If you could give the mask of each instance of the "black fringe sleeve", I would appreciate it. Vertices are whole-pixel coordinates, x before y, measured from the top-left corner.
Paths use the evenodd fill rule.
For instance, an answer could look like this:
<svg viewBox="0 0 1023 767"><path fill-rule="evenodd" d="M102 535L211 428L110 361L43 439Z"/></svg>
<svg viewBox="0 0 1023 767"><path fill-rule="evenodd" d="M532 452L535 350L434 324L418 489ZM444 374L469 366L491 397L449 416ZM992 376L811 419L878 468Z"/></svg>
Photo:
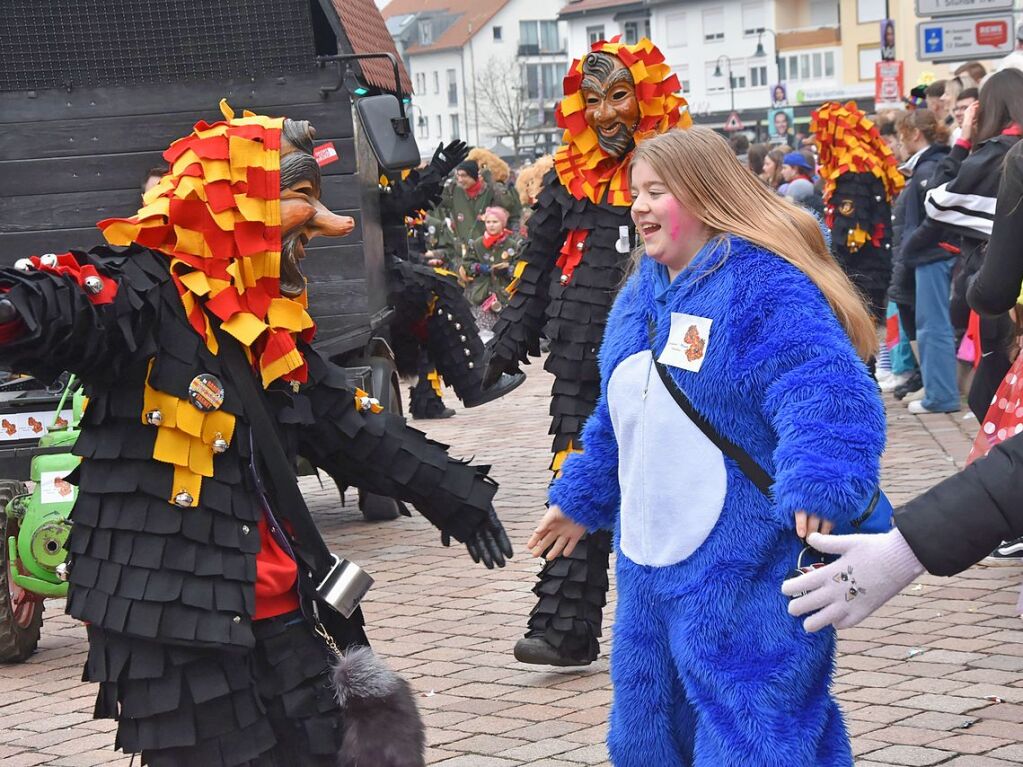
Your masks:
<svg viewBox="0 0 1023 767"><path fill-rule="evenodd" d="M101 247L88 252L71 251L79 265L92 265L104 279L113 280L117 285L116 295L111 303L93 303L88 292L70 275L34 269L26 272L8 268L0 270L0 286L7 289L3 297L12 303L23 326L20 336L0 348L0 359L5 367L37 376L42 380L52 380L65 370L71 370L89 383L110 383L119 380L126 363L155 354L154 329L159 318L161 303L157 298L159 291L170 279L166 266L156 254L144 249L117 250Z"/></svg>
<svg viewBox="0 0 1023 767"><path fill-rule="evenodd" d="M547 173L533 214L527 224L527 243L521 258L525 265L515 290L494 329L495 337L491 345L493 358L512 361L528 362L528 355L540 356L539 341L546 319L546 309L550 299L549 287L551 275L564 240L563 211L560 198L566 194L553 170Z"/></svg>
<svg viewBox="0 0 1023 767"><path fill-rule="evenodd" d="M381 215L384 220L400 220L420 210L430 210L440 201L445 178L430 165L421 170L413 170L405 178L390 184L389 190L381 194Z"/></svg>
<svg viewBox="0 0 1023 767"><path fill-rule="evenodd" d="M487 519L498 484L488 476L489 466L474 466L449 456L445 445L428 439L423 433L408 426L402 417L386 412L373 413L356 409L353 393L346 388L342 371L308 350L303 350L309 364L311 384L301 391L311 401L313 422L301 431L298 447L300 453L340 482L375 493L411 503L434 525L464 543Z"/></svg>

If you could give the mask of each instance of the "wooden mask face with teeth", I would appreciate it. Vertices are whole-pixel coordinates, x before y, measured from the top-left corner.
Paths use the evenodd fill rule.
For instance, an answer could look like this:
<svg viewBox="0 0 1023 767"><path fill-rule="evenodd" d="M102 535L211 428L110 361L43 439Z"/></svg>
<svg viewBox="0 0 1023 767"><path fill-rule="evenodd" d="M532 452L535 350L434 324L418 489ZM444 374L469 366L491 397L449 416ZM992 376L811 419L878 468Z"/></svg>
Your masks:
<svg viewBox="0 0 1023 767"><path fill-rule="evenodd" d="M596 133L599 145L611 157L622 157L633 145L633 137L641 116L633 77L630 71L618 57L601 52L587 54L583 62L581 90L585 106L584 115L587 123Z"/></svg>
<svg viewBox="0 0 1023 767"><path fill-rule="evenodd" d="M312 153L315 131L308 122L285 119L282 131L280 169L281 241L280 291L284 297L295 298L305 291L306 283L300 267L309 240L316 236L341 236L350 232L355 223L350 217L333 214L320 202L321 174L319 166Z"/></svg>

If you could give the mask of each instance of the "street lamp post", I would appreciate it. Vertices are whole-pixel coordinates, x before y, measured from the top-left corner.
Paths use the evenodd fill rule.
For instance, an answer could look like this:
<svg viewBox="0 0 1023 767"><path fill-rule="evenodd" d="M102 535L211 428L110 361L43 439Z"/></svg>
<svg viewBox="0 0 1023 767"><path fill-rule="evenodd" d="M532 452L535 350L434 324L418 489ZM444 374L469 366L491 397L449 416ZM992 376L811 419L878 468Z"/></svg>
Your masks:
<svg viewBox="0 0 1023 767"><path fill-rule="evenodd" d="M731 111L735 113L734 84L734 79L732 71L732 63L730 57L723 54L716 59L716 66L712 76L718 78L722 76L720 63L723 58L726 61L728 69L729 88L730 92L731 106Z"/></svg>
<svg viewBox="0 0 1023 767"><path fill-rule="evenodd" d="M777 75L776 84L782 83L781 66L781 61L777 44L777 32L769 28L759 28L757 31L758 37L756 49L754 55L757 58L766 57L766 52L762 40L763 33L769 33L773 36L774 48L774 56ZM772 104L773 102L773 93L772 95Z"/></svg>

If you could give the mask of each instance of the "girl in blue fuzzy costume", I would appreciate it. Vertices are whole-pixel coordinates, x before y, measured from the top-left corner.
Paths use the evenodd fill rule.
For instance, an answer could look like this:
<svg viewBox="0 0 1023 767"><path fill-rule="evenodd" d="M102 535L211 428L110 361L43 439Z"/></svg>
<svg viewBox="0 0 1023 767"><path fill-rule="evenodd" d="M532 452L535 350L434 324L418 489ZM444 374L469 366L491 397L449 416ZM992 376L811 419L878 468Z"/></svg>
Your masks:
<svg viewBox="0 0 1023 767"><path fill-rule="evenodd" d="M695 128L649 139L636 149L632 165L633 216L646 249L612 309L600 354L601 398L582 435L587 451L570 456L549 494L551 506L528 544L535 554L555 557L570 549L586 530L615 528L618 602L610 662L614 692L608 741L612 762L619 767L776 767L782 765L841 767L853 764L847 733L836 701L828 694L836 645L833 631L810 635L789 614L779 586L795 565L806 535L858 517L876 490L886 422L878 391L863 363L877 345L873 323L861 299L831 256L813 216L773 195L739 163L724 140L708 129ZM744 448L774 479L770 499L683 413L657 372L654 360L664 363L672 381L722 436Z"/></svg>

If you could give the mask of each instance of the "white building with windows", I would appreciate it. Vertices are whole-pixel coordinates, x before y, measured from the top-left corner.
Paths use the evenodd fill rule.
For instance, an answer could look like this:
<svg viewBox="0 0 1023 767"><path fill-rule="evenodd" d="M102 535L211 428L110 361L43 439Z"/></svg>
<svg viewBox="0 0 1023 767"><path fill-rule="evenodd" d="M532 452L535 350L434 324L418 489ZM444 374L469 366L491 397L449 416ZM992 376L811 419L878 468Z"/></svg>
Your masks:
<svg viewBox="0 0 1023 767"><path fill-rule="evenodd" d="M381 11L413 80L412 118L423 156L431 155L437 144L459 137L471 144L510 153L513 143L508 126L521 114L526 127L519 138L519 153L526 156L555 147L561 134L554 126L553 109L562 94L562 80L569 62L564 23L557 19L558 6L544 0L393 0Z"/></svg>
<svg viewBox="0 0 1023 767"><path fill-rule="evenodd" d="M840 0L569 0L558 16L566 22L570 56L578 56L594 40L620 35L629 43L647 34L662 51L673 71L678 75L694 116L708 124L720 124L731 110L739 111L746 123L756 115L765 116L772 103L773 86L782 82L789 106L818 103L824 100L862 97L873 93L873 74L868 82L845 77L839 20Z"/></svg>

